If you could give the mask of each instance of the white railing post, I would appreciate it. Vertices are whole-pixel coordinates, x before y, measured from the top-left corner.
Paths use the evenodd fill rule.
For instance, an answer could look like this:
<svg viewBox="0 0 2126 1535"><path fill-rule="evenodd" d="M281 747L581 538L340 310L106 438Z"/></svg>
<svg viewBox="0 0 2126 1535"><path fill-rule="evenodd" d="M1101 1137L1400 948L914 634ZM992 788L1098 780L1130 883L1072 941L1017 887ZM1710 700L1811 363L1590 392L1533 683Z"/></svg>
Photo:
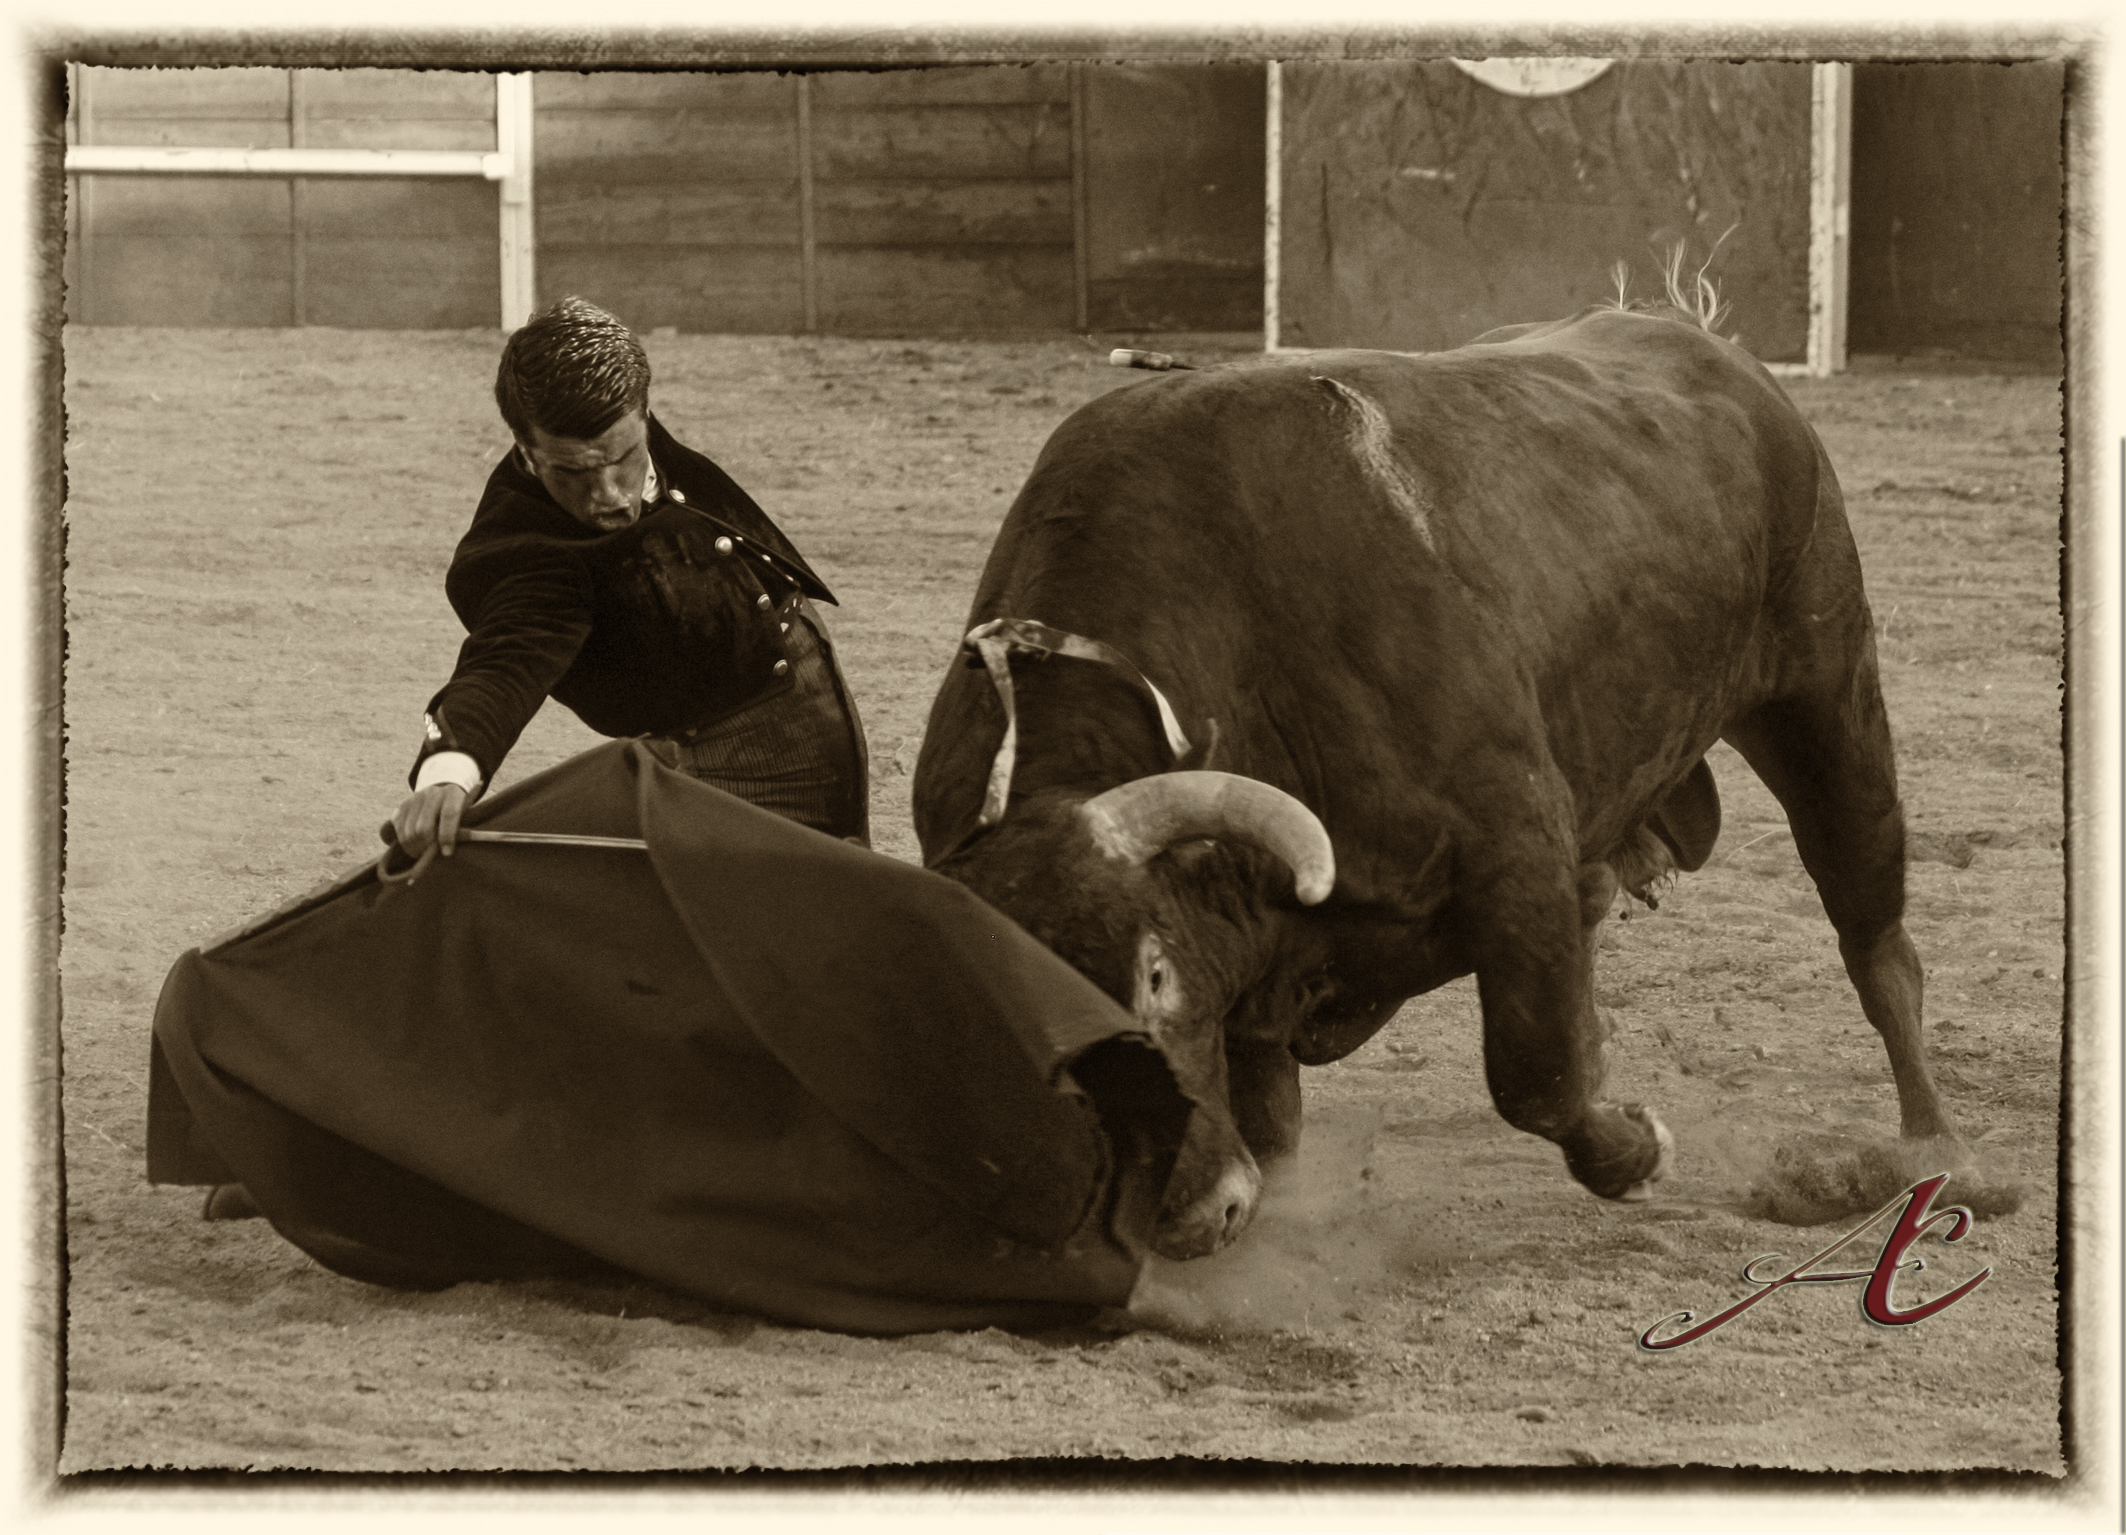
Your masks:
<svg viewBox="0 0 2126 1535"><path fill-rule="evenodd" d="M1813 65L1811 97L1811 230L1809 254L1809 319L1806 369L1811 376L1827 377L1846 370L1847 342L1852 114L1851 65L1830 63Z"/></svg>
<svg viewBox="0 0 2126 1535"><path fill-rule="evenodd" d="M535 304L535 233L532 198L533 178L533 77L528 72L496 76L496 150L506 168L500 179L500 226L501 326L506 332L521 327L529 317Z"/></svg>
<svg viewBox="0 0 2126 1535"><path fill-rule="evenodd" d="M1281 200L1281 142L1282 90L1281 63L1272 59L1266 65L1266 137L1264 287L1263 323L1265 352L1280 350Z"/></svg>
<svg viewBox="0 0 2126 1535"><path fill-rule="evenodd" d="M222 175L405 177L478 177L501 179L500 156L476 151L365 150L293 148L259 149L69 145L64 165L67 174L124 173Z"/></svg>

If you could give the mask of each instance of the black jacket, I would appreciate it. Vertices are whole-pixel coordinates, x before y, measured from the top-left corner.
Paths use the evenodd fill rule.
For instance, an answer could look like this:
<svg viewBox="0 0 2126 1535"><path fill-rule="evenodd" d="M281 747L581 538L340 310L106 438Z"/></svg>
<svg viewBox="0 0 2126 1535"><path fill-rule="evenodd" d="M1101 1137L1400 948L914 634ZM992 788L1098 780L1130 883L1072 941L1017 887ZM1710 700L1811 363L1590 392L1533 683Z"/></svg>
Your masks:
<svg viewBox="0 0 2126 1535"><path fill-rule="evenodd" d="M649 448L666 496L629 528L606 534L575 520L511 452L497 465L446 576L446 596L468 631L454 674L427 706L436 724L420 755L451 748L470 754L488 781L547 695L570 707L590 728L612 737L664 733L699 727L792 685L775 667L785 657L778 611L793 590L830 603L833 595L765 514L713 461L677 443L653 416L648 421Z"/></svg>

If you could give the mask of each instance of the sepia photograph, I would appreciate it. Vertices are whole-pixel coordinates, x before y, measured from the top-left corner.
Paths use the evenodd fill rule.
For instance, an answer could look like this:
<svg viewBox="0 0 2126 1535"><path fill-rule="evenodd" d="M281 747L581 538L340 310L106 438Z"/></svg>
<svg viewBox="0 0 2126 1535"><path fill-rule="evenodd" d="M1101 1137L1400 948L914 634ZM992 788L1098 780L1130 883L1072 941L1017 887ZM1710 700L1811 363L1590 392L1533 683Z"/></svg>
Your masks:
<svg viewBox="0 0 2126 1535"><path fill-rule="evenodd" d="M1941 1501L2030 1522L2115 1519L2115 861L2117 441L2096 424L2097 34L1999 21L1847 33L1402 23L1011 28L1002 16L956 25L302 35L77 30L36 39L46 493L32 500L34 899L51 908L29 985L32 1355L44 1358L29 1474L53 1516L152 1499L469 1491L1035 1497L1048 1518L1104 1498L1228 1500L1224 1527L1363 1528L1540 1498Z"/></svg>

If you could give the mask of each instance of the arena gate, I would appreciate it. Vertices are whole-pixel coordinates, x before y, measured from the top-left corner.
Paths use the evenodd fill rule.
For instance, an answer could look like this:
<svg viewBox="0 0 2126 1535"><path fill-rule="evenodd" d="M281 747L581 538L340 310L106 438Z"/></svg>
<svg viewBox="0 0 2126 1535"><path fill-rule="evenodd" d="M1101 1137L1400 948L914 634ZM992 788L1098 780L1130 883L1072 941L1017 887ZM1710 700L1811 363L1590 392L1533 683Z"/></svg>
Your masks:
<svg viewBox="0 0 2126 1535"><path fill-rule="evenodd" d="M1615 296L1611 267L1621 257L1636 267L1638 295L1654 296L1656 251L1681 240L1699 262L1734 225L1716 267L1732 330L1761 360L1803 362L1809 353L1813 67L1805 64L1624 61L1515 82L1485 79L1451 61L1296 63L1280 66L1274 346L1364 346L1419 351L1451 348L1492 327L1562 313Z"/></svg>
<svg viewBox="0 0 2126 1535"><path fill-rule="evenodd" d="M1712 271L1731 310L1722 328L1777 370L1837 373L1851 350L1908 362L1926 356L2059 368L2062 64L1833 63L1552 59L1483 61L1304 61L1271 65L1266 334L1270 347L1366 346L1425 351L1453 346L1495 326L1565 312L1613 297L1612 263L1630 260L1639 296L1652 294L1660 251L1680 241L1698 262L1720 247Z"/></svg>

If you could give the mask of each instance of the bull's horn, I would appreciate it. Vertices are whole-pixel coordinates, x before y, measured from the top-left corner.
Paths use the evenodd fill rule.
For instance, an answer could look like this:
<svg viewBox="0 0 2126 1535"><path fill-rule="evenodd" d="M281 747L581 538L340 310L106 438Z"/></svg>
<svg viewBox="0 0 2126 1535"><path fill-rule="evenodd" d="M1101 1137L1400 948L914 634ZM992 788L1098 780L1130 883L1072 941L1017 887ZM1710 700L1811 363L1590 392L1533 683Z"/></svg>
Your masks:
<svg viewBox="0 0 2126 1535"><path fill-rule="evenodd" d="M1197 770L1166 773L1138 779L1104 792L1079 808L1097 847L1107 855L1139 866L1176 843L1197 838L1220 838L1252 844L1284 860L1293 870L1299 902L1312 906L1328 897L1335 878L1334 853L1327 833L1315 814L1295 797L1261 780L1219 771Z"/></svg>

